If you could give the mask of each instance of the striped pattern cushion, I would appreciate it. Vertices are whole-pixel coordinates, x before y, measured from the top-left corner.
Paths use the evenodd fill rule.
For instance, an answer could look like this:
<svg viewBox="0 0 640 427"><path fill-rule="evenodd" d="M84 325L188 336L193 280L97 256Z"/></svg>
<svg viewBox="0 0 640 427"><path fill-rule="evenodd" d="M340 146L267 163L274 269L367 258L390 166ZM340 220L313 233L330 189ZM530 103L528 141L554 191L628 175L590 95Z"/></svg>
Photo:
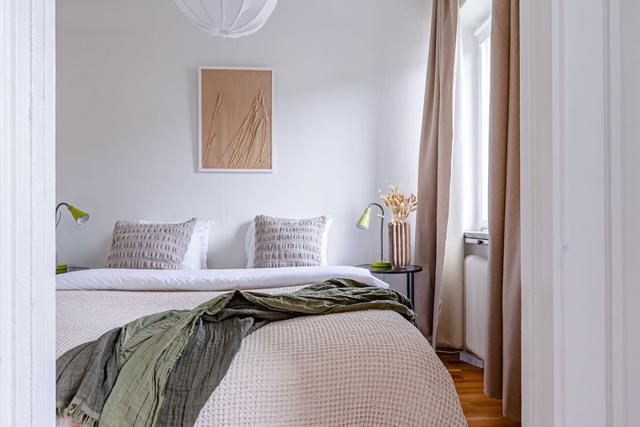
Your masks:
<svg viewBox="0 0 640 427"><path fill-rule="evenodd" d="M255 251L254 266L258 268L310 266L320 266L322 259L322 238L328 218L324 216L315 218L295 219L276 218L262 215L255 217Z"/></svg>
<svg viewBox="0 0 640 427"><path fill-rule="evenodd" d="M180 269L192 235L197 219L194 218L187 222L175 224L147 224L118 221L114 226L111 250L107 260L106 268L145 269L176 270Z"/></svg>

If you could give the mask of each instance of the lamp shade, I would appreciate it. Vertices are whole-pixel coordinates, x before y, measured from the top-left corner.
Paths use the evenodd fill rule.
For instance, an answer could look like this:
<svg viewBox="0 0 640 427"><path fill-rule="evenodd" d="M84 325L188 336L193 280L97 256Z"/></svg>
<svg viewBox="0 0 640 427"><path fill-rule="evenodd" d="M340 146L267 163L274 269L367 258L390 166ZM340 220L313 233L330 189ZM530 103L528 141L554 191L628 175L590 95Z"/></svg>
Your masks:
<svg viewBox="0 0 640 427"><path fill-rule="evenodd" d="M70 213L76 222L77 224L81 225L85 223L89 220L89 214L77 208L72 205L67 205L67 208Z"/></svg>
<svg viewBox="0 0 640 427"><path fill-rule="evenodd" d="M361 229L368 230L370 225L370 220L371 208L370 206L365 209L365 210L357 223L357 227Z"/></svg>
<svg viewBox="0 0 640 427"><path fill-rule="evenodd" d="M197 27L213 36L218 36L226 38L237 38L255 33L266 23L277 4L277 0L175 0L176 4L181 11L194 22Z"/></svg>

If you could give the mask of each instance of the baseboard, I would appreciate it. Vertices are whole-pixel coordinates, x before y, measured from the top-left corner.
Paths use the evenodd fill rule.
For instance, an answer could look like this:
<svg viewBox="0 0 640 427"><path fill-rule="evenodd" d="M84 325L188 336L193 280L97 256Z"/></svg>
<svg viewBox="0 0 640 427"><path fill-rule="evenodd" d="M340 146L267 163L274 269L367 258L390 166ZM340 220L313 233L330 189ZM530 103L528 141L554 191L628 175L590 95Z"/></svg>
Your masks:
<svg viewBox="0 0 640 427"><path fill-rule="evenodd" d="M474 354L466 351L461 351L459 355L460 360L466 363L470 364L479 368L483 369L484 365L484 364L483 360Z"/></svg>

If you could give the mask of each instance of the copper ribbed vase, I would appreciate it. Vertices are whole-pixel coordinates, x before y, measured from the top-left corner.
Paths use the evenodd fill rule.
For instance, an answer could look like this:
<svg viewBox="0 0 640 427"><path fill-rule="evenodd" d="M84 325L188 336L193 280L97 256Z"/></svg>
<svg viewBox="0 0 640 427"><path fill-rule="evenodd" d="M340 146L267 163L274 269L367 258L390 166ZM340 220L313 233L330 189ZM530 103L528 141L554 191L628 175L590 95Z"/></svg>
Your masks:
<svg viewBox="0 0 640 427"><path fill-rule="evenodd" d="M409 223L391 223L388 225L389 229L389 256L392 267L397 268L405 267L411 264L411 252L410 231L410 227Z"/></svg>

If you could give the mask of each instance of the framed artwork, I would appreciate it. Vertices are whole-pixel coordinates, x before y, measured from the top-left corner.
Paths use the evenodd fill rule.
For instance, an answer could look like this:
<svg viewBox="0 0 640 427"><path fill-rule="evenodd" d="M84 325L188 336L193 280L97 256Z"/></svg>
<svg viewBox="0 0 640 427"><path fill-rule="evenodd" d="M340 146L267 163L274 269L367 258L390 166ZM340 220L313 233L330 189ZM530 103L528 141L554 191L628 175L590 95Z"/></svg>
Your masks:
<svg viewBox="0 0 640 427"><path fill-rule="evenodd" d="M272 115L273 107L273 70L262 68L200 67L198 82L199 100L198 107L199 123L199 172L271 172L273 167Z"/></svg>

